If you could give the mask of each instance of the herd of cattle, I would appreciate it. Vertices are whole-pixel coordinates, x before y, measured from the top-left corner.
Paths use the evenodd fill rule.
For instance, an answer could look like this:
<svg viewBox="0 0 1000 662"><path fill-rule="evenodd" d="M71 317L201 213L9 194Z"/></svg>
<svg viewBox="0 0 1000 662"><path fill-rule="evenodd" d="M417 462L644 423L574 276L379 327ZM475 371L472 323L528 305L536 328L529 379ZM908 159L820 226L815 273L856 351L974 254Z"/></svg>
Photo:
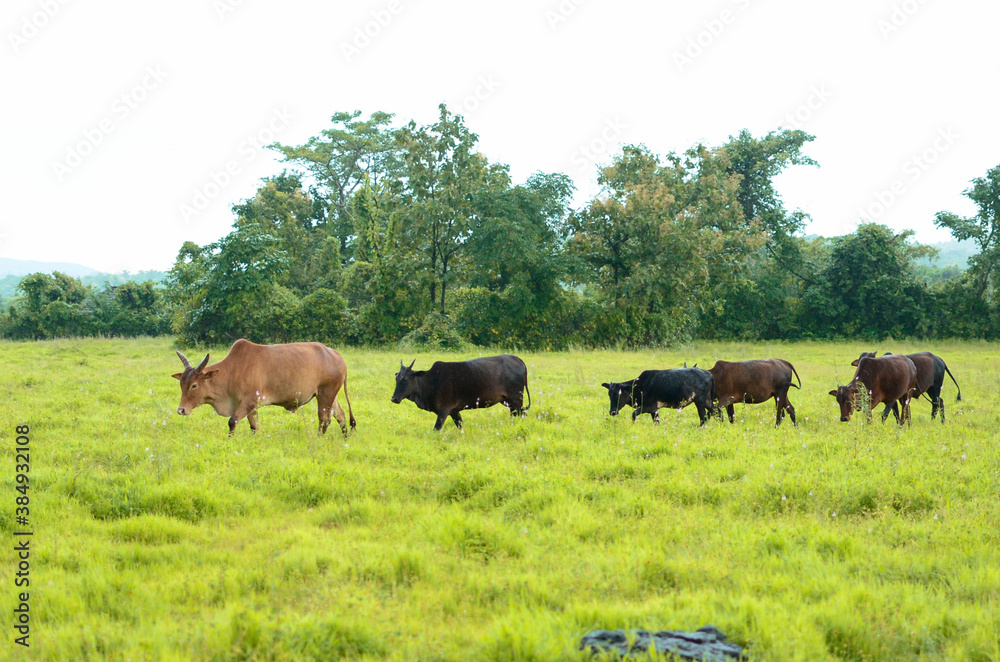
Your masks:
<svg viewBox="0 0 1000 662"><path fill-rule="evenodd" d="M177 412L185 416L202 404L210 404L219 415L229 417L230 436L241 419L247 418L252 431L258 430L257 408L272 404L293 412L316 397L318 404L320 434L326 432L333 414L346 435L349 423L337 397L342 388L348 405L350 429L356 426L347 391L346 363L340 353L319 343L293 343L264 346L241 339L235 342L226 358L210 366L208 354L196 367L178 350L184 370L172 376L180 381L182 396ZM615 416L625 405L634 408L632 419L647 413L659 423L658 410L665 407L680 409L694 402L702 425L725 408L730 422L734 423L734 403L759 404L774 398L776 405L776 427L787 414L795 425L795 410L788 398L789 387L801 388L801 380L791 363L780 358L731 362L720 360L710 369L690 368L645 371L632 381L602 383L610 398L610 415ZM435 430L440 430L449 416L462 427L461 411L504 404L514 417L522 415L530 406L526 364L517 356L503 355L455 362L435 362L429 370L419 371L401 363L391 401L397 404L409 399L420 409L436 414ZM858 367L851 381L830 391L840 405L840 421L849 421L854 411L863 411L870 418L873 407L884 403L883 423L891 411L901 426L910 419L910 401L923 395L932 403L932 420L939 412L944 423L944 403L940 396L945 373L959 386L941 358L929 352L878 356L865 352L851 364ZM956 400L962 400L960 386Z"/></svg>

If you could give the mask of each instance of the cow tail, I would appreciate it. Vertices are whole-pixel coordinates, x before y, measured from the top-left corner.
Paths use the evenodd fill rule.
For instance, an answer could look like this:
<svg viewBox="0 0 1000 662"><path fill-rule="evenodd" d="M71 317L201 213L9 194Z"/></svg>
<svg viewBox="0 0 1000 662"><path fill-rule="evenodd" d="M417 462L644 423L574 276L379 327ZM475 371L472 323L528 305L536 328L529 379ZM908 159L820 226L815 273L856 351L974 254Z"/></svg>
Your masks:
<svg viewBox="0 0 1000 662"><path fill-rule="evenodd" d="M526 412L530 409L531 404L531 400L530 391L528 387L527 378L525 380L525 391L528 397L528 406L523 409L521 413Z"/></svg>
<svg viewBox="0 0 1000 662"><path fill-rule="evenodd" d="M348 405L350 429L356 429L356 421L354 417L347 389L347 377L345 373L345 376L343 388L346 401Z"/></svg>
<svg viewBox="0 0 1000 662"><path fill-rule="evenodd" d="M960 387L955 379L949 369L945 366L946 371L953 381L958 389L958 393L955 401L961 401L961 392Z"/></svg>
<svg viewBox="0 0 1000 662"><path fill-rule="evenodd" d="M797 373L797 372L794 367L791 363L787 363L792 370L795 375L796 378L799 382L798 386L791 382L790 386L794 386L799 389L801 390L801 379Z"/></svg>

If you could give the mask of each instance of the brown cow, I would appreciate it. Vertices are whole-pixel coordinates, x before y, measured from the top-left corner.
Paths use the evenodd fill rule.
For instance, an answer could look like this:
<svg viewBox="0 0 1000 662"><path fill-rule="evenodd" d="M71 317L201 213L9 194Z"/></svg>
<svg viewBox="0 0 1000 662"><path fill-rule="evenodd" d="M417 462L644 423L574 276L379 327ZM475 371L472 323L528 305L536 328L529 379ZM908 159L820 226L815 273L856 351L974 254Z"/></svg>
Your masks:
<svg viewBox="0 0 1000 662"><path fill-rule="evenodd" d="M185 416L202 404L210 404L220 416L229 416L230 437L239 421L246 417L253 432L258 430L257 408L268 405L278 405L293 413L316 396L318 402L319 432L324 434L330 423L332 410L346 436L347 425L343 411L336 398L342 386L350 413L350 428L356 427L346 387L346 364L338 352L319 343L309 342L269 345L259 345L240 338L232 346L226 358L208 368L208 355L194 368L181 352L177 353L185 368L183 372L171 375L180 381L182 392L178 413Z"/></svg>
<svg viewBox="0 0 1000 662"><path fill-rule="evenodd" d="M790 387L801 388L801 380L790 362L780 359L764 359L733 362L719 360L709 371L714 377L720 417L722 407L726 408L730 422L734 423L734 403L741 402L752 404L759 404L774 398L776 403L776 427L780 424L787 412L793 424L797 425L795 417L795 409L788 400L787 394ZM799 384L795 385L792 379L793 373Z"/></svg>
<svg viewBox="0 0 1000 662"><path fill-rule="evenodd" d="M917 387L917 372L913 361L902 354L878 357L864 357L860 359L854 376L849 384L830 391L830 395L835 396L841 409L841 422L848 422L855 408L861 411L862 407L858 400L858 383L865 388L869 397L864 411L870 422L872 409L880 403L902 403L902 414L898 420L901 426L910 420L910 400Z"/></svg>
<svg viewBox="0 0 1000 662"><path fill-rule="evenodd" d="M945 421L945 406L941 394L945 374L949 375L958 389L956 401L961 401L961 392L960 388L943 359L929 352L920 352L905 355L912 360L917 370L918 389L913 398L919 398L921 394L926 394L932 402L932 410L931 415L932 421L940 410L942 425ZM898 409L891 402L883 411L883 422L887 416L890 410L899 418ZM856 367L861 357L875 357L875 352L863 352L859 358L851 363ZM891 355L888 351L885 355Z"/></svg>

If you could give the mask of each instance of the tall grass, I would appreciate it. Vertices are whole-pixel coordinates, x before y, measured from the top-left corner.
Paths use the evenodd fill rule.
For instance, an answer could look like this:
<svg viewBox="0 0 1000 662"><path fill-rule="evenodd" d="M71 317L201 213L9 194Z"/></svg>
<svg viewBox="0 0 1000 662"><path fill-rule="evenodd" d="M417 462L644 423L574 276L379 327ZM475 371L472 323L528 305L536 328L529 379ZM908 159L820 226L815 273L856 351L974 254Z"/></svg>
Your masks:
<svg viewBox="0 0 1000 662"><path fill-rule="evenodd" d="M760 660L1000 660L1000 455L997 451L1000 349L980 343L876 347L846 344L697 344L671 351L525 354L533 402L527 418L513 420L502 407L465 413L465 428L433 432L434 415L389 400L399 354L344 349L358 431L345 439L337 430L318 436L315 402L293 414L271 407L260 411L260 432L254 437L244 421L230 439L225 419L204 406L188 417L177 417L177 360L168 341L142 339L0 343L1 430L11 439L17 422L32 428L32 648L26 653L5 642L0 655L49 660L583 660L577 649L582 634L597 628L694 629L711 622ZM804 386L790 393L800 424L773 428L774 405L737 406L736 425L716 420L701 429L694 409L661 412L663 423L607 416L608 399L599 382L633 378L644 368L780 355L795 364ZM930 420L930 403L914 402L912 427L865 423L863 415L843 424L830 389L849 380L860 350L903 352L929 348L944 357L964 388L961 404L946 383L947 425ZM0 487L10 498L0 510L0 535L13 532L13 454L8 452ZM12 553L0 553L0 610L13 610ZM443 357L418 353L417 369Z"/></svg>

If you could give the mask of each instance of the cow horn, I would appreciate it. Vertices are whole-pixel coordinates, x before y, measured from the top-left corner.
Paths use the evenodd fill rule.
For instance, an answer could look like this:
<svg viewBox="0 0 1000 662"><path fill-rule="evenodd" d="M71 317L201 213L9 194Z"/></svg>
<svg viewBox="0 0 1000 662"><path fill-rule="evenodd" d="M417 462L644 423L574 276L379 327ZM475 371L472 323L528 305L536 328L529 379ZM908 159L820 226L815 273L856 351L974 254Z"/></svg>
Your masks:
<svg viewBox="0 0 1000 662"><path fill-rule="evenodd" d="M190 362L184 354L177 350L176 353L184 365L185 369L191 368Z"/></svg>
<svg viewBox="0 0 1000 662"><path fill-rule="evenodd" d="M412 371L413 366L415 363L415 358L411 363L409 367L409 369L411 369Z"/></svg>
<svg viewBox="0 0 1000 662"><path fill-rule="evenodd" d="M209 360L209 354L206 354L206 356L197 367L196 372L200 372L204 369L207 364Z"/></svg>

